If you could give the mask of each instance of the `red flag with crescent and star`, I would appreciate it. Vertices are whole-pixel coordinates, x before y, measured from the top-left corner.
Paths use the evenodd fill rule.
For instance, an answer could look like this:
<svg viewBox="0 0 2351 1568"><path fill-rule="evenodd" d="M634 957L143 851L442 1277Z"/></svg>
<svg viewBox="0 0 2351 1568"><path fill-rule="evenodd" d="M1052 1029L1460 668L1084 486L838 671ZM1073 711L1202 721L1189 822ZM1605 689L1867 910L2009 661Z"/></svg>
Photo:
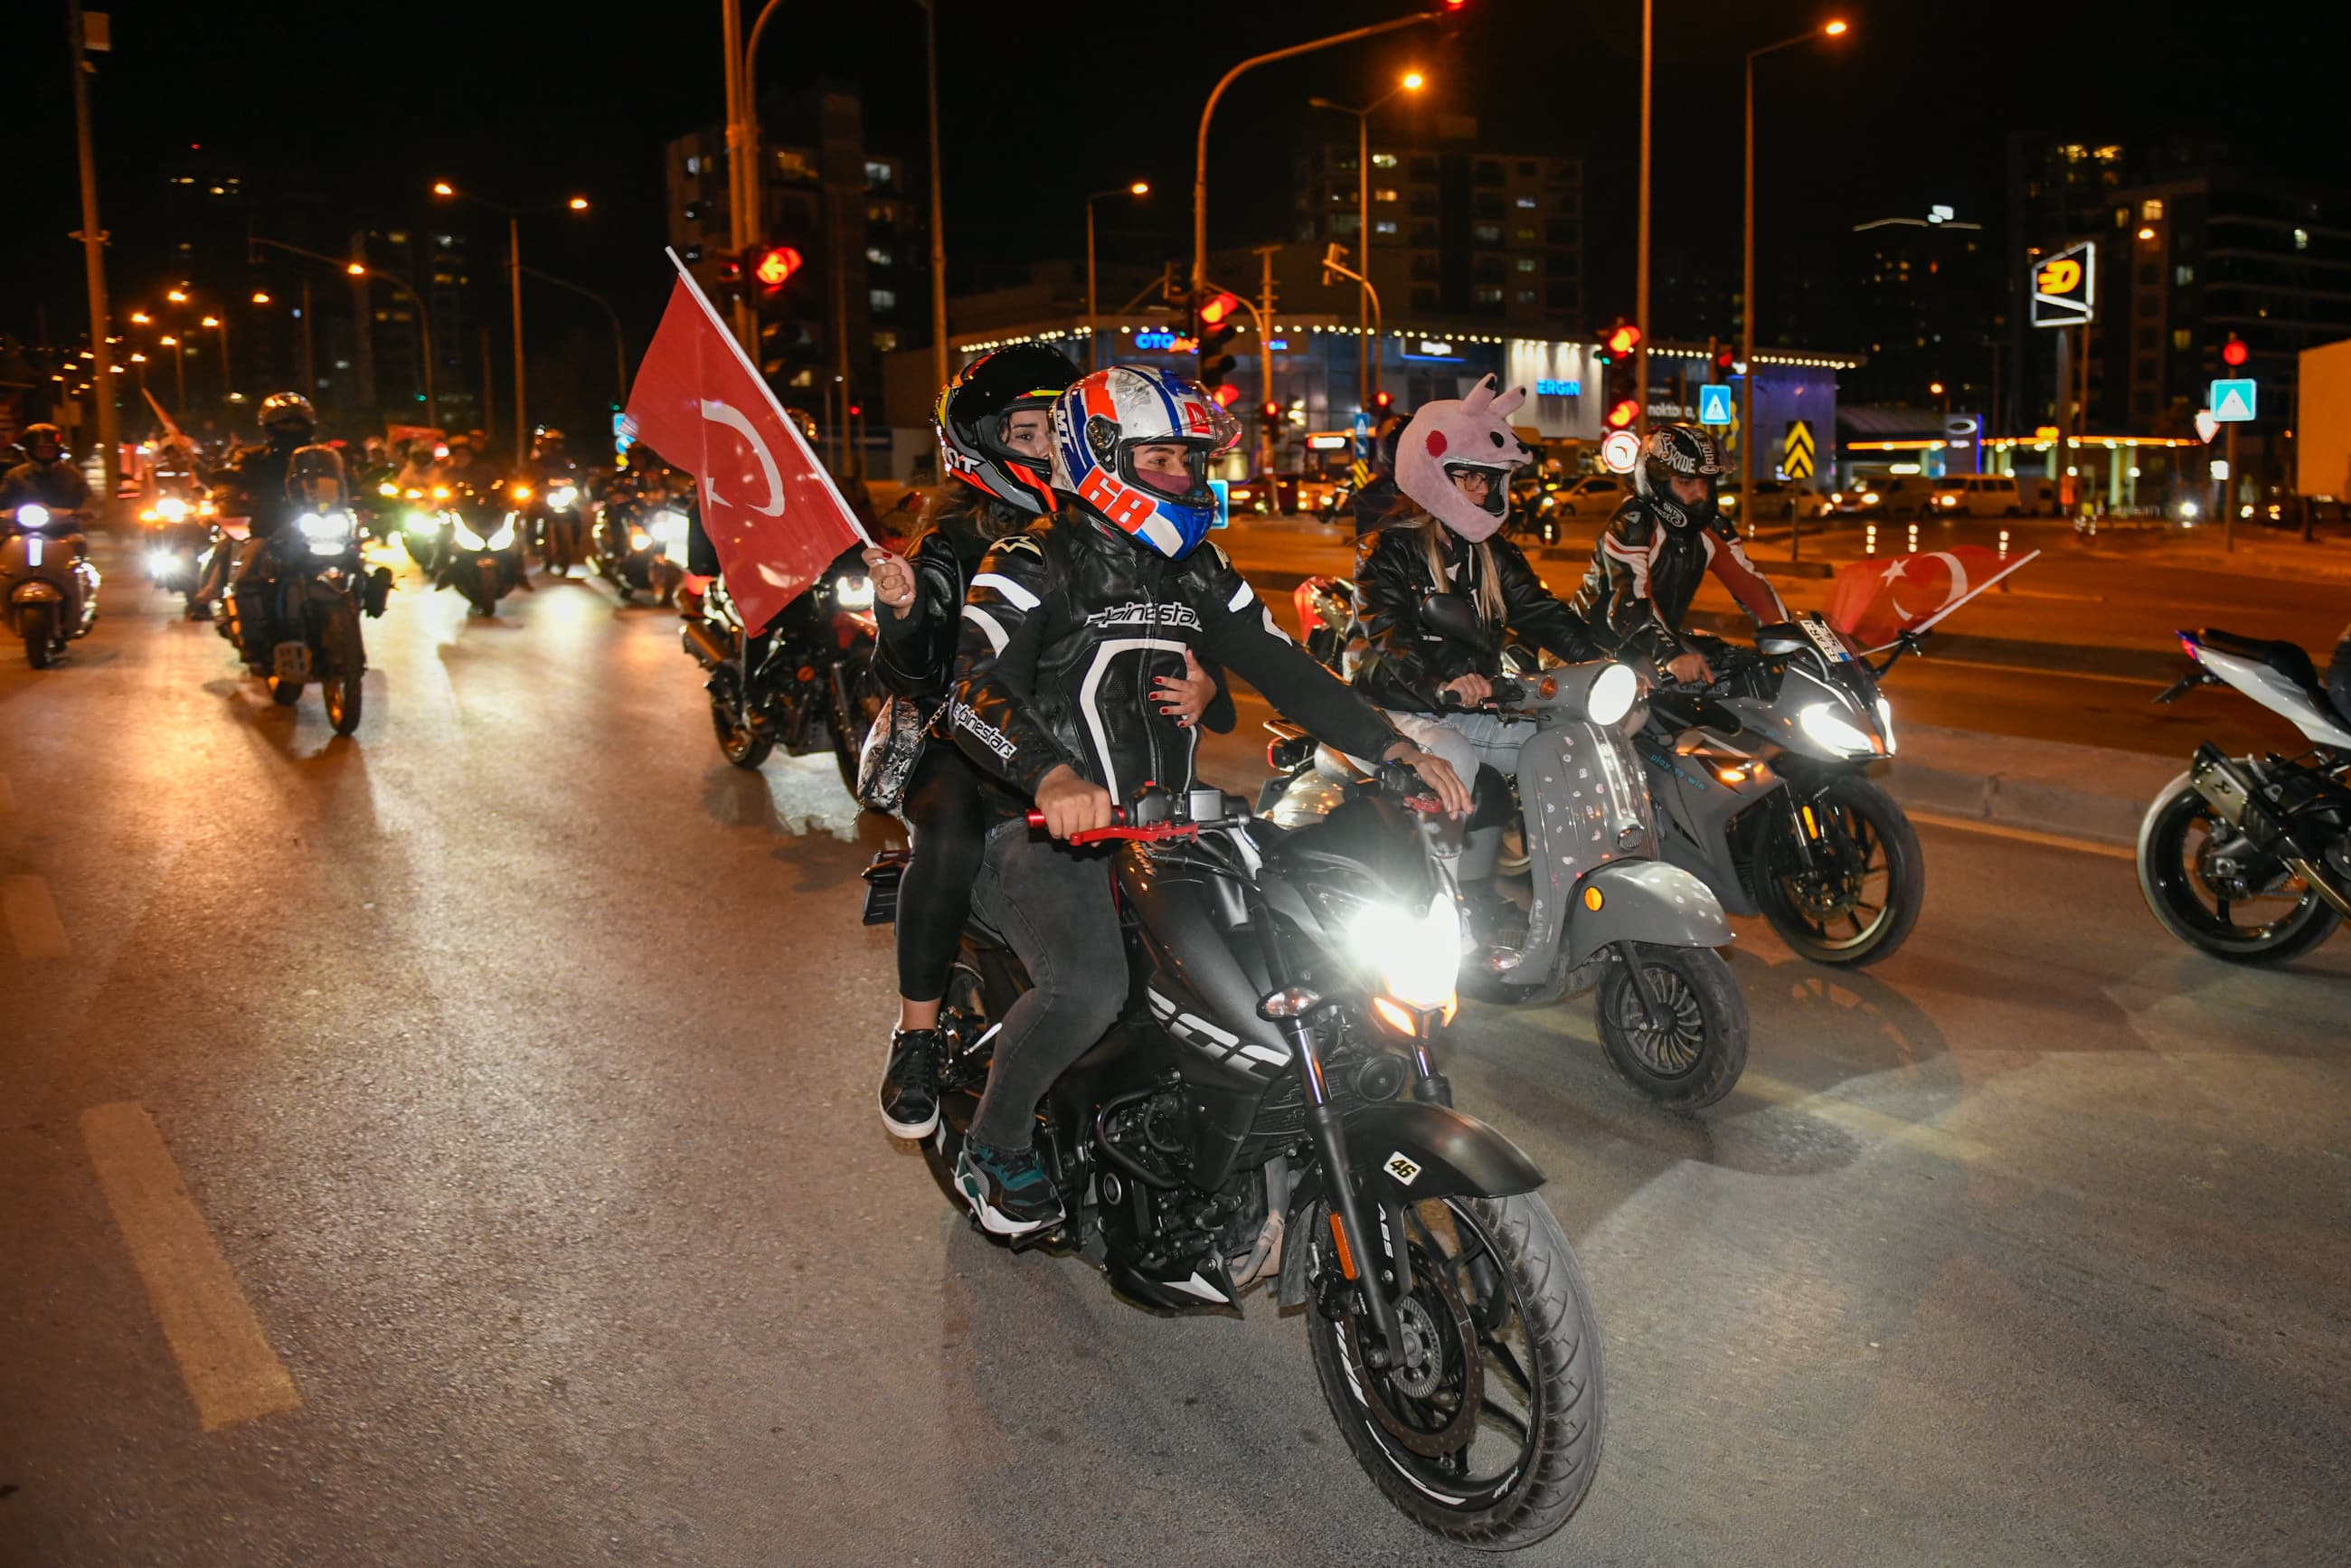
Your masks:
<svg viewBox="0 0 2351 1568"><path fill-rule="evenodd" d="M790 419L674 252L679 279L632 386L625 415L636 439L695 478L701 526L716 551L726 586L748 628L760 629L811 585L845 549L872 541Z"/></svg>
<svg viewBox="0 0 2351 1568"><path fill-rule="evenodd" d="M1928 629L1970 600L2038 556L2037 550L2011 559L1982 546L1958 546L1947 550L1858 560L1842 569L1832 584L1824 612L1834 627L1873 653L1905 632Z"/></svg>

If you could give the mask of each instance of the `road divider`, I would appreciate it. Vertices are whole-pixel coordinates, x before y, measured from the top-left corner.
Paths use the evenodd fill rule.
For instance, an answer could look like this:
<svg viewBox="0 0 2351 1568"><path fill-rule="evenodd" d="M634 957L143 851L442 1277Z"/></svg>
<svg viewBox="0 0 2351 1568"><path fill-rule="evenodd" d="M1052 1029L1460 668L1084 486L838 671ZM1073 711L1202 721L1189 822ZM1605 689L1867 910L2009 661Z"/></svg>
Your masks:
<svg viewBox="0 0 2351 1568"><path fill-rule="evenodd" d="M206 1432L299 1406L300 1396L268 1341L144 1106L135 1101L90 1107L79 1118L84 1140L101 1190L149 1295L152 1308Z"/></svg>

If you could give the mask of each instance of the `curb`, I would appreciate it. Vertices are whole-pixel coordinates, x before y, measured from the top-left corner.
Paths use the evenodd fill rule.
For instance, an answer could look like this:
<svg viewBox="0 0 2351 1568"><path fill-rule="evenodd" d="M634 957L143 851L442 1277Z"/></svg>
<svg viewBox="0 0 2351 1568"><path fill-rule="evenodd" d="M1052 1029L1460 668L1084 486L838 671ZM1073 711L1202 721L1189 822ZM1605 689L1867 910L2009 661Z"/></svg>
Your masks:
<svg viewBox="0 0 2351 1568"><path fill-rule="evenodd" d="M2147 807L2185 767L2185 760L2089 747L1912 725L1899 734L1900 749L1880 784L1906 808L2107 845L2134 846Z"/></svg>

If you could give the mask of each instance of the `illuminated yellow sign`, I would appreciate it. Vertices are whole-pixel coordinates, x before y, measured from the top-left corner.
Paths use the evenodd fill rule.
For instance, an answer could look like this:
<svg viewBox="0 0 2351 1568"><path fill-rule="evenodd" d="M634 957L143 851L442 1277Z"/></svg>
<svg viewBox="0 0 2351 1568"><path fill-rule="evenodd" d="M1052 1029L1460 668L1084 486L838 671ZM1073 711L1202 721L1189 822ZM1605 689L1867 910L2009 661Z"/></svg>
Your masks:
<svg viewBox="0 0 2351 1568"><path fill-rule="evenodd" d="M2035 264L2030 275L2032 289L2030 320L2034 327L2064 327L2089 323L2095 316L2095 243L2082 242Z"/></svg>
<svg viewBox="0 0 2351 1568"><path fill-rule="evenodd" d="M2039 292L2049 295L2064 295L2072 292L2080 285L2084 270L2079 261L2067 257L2048 262L2041 270L2038 285Z"/></svg>

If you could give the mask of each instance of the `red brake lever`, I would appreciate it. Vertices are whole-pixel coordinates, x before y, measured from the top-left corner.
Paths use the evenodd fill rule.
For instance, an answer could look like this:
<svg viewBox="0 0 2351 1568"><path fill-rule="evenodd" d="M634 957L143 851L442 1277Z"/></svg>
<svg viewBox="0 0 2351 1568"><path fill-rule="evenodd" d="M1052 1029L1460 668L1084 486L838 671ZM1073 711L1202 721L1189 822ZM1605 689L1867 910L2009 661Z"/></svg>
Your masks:
<svg viewBox="0 0 2351 1568"><path fill-rule="evenodd" d="M1071 836L1068 841L1074 846L1110 841L1151 841L1196 837L1197 830L1193 824L1168 822L1146 825L1127 825L1123 821L1118 825L1098 830L1084 831ZM1032 810L1026 813L1027 824L1033 829L1042 829L1047 825L1042 812ZM1125 815L1124 808L1117 808L1117 815L1123 820Z"/></svg>

